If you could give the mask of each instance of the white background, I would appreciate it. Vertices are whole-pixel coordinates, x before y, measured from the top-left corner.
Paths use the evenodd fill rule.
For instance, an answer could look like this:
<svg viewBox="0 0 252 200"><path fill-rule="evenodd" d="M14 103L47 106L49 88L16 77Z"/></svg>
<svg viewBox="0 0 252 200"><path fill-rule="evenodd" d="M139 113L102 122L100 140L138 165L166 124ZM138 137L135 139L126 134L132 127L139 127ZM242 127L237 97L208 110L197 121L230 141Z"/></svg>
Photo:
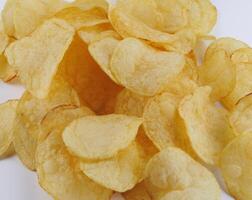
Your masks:
<svg viewBox="0 0 252 200"><path fill-rule="evenodd" d="M50 200L52 199L38 186L36 174L32 172L27 170L20 162L16 157L13 157L8 159L0 161L0 200ZM234 37L248 43L252 46L252 26L251 22L252 16L252 0L211 0L217 7L219 13L219 17L218 22L213 33L214 34L219 37L226 36ZM9 99L19 98L23 92L23 88L21 86L13 85L7 85L0 82L0 103L4 102ZM223 193L222 200L233 200L224 193ZM0 11L3 6L5 1L6 0L0 0ZM115 199L121 199L116 197Z"/></svg>

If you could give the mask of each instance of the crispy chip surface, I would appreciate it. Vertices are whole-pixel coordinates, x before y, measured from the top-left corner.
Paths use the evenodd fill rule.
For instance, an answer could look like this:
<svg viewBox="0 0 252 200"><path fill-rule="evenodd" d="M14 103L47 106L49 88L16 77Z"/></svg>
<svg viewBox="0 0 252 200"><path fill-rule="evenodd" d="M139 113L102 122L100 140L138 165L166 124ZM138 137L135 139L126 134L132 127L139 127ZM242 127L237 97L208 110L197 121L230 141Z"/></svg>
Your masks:
<svg viewBox="0 0 252 200"><path fill-rule="evenodd" d="M145 185L147 189L153 200L185 199L186 200L198 200L202 199L211 200L221 200L220 188L213 174L204 167L195 161L188 155L180 149L174 147L170 147L165 149L153 157L148 164L146 168L146 172Z"/></svg>
<svg viewBox="0 0 252 200"><path fill-rule="evenodd" d="M62 119L57 121L53 120L50 128L50 132L39 145L38 147L36 156L37 160L37 168L39 180L40 185L55 198L65 200L73 199L78 200L86 199L95 200L109 200L112 193L113 192L100 186L92 181L86 176L82 173L79 167L79 163L78 159L70 155L65 146L62 139L62 132L65 126L73 120L87 115L92 115L92 111L86 108L80 108L60 107L46 115L46 118L42 126L48 126L49 121L47 120L58 118Z"/></svg>
<svg viewBox="0 0 252 200"><path fill-rule="evenodd" d="M15 124L14 133L15 137L14 142L15 149L19 157L24 164L31 170L35 170L35 154L37 146L37 142L40 132L39 128L39 124L48 111L55 107L68 104L73 105L80 105L78 97L76 93L64 80L60 79L56 79L53 84L51 91L46 99L39 99L33 96L27 91L23 95L20 100L17 107L17 116Z"/></svg>
<svg viewBox="0 0 252 200"><path fill-rule="evenodd" d="M93 160L110 158L116 155L119 151L124 149L132 143L137 135L138 129L142 122L141 118L113 114L114 115L98 116L91 116L82 118L72 122L68 127L64 130L63 137L64 142L71 152L80 157L84 159L89 159Z"/></svg>
<svg viewBox="0 0 252 200"><path fill-rule="evenodd" d="M250 131L241 135L234 139L224 150L221 155L220 164L220 168L223 176L227 185L229 191L234 198L241 200L247 200L252 198L251 183L252 185L251 178L252 173L251 168L252 161L251 156L252 142L252 135Z"/></svg>
<svg viewBox="0 0 252 200"><path fill-rule="evenodd" d="M161 51L150 46L149 46L142 41L134 38L127 38L120 42L115 49L111 59L111 69L112 73L119 82L128 89L134 92L144 96L152 96L162 91L170 80L177 76L183 69L185 64L185 60L184 56L178 53L172 52Z"/></svg>
<svg viewBox="0 0 252 200"><path fill-rule="evenodd" d="M207 86L205 87L200 87L196 89L193 95L186 96L181 102L179 106L179 116L183 122L184 126L180 124L177 128L181 140L186 139L189 144L200 159L206 163L212 165L218 165L219 158L220 154L226 145L233 139L234 135L233 131L231 128L228 118L228 114L226 110L221 107L217 107L210 99L211 88Z"/></svg>
<svg viewBox="0 0 252 200"><path fill-rule="evenodd" d="M16 115L16 107L18 103L18 101L16 100L12 100L0 105L0 158L3 158L4 156L9 154L10 149L13 149L12 144L14 137L13 131Z"/></svg>
<svg viewBox="0 0 252 200"><path fill-rule="evenodd" d="M30 36L14 42L8 47L6 51L6 55L8 59L9 64L15 68L18 72L19 77L21 81L32 94L38 98L45 98L48 94L53 80L57 72L58 67L73 39L74 33L74 29L69 25L65 21L57 19L50 19L42 25Z"/></svg>

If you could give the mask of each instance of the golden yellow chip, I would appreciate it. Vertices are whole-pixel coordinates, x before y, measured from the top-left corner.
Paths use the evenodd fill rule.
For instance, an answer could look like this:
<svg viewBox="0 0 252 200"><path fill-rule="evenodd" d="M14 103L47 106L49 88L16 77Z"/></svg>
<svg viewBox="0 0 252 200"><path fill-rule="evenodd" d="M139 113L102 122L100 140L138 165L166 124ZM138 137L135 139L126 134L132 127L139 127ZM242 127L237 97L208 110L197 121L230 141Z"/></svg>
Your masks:
<svg viewBox="0 0 252 200"><path fill-rule="evenodd" d="M168 93L164 93L162 94L154 97L149 100L144 109L143 117L144 119L144 128L146 133L151 140L159 150L161 150L167 147L172 145L176 145L175 121L175 117L179 103L181 99L181 98L172 94Z"/></svg>
<svg viewBox="0 0 252 200"><path fill-rule="evenodd" d="M235 51L241 48L245 48L249 46L245 43L240 41L233 38L227 37L223 38L221 38L216 40L212 43L211 44L208 48L205 55L205 60L207 60L216 50L221 49L225 51L228 55L228 56L232 57L231 56L234 52Z"/></svg>
<svg viewBox="0 0 252 200"><path fill-rule="evenodd" d="M63 58L65 53L70 45L73 39L74 33L74 29L69 25L65 21L57 19L52 19L47 21L41 26L30 36L17 41L12 43L6 50L6 55L8 59L9 64L15 68L18 72L19 77L22 83L25 84L27 90L31 92L31 94L38 98L45 98L48 94L53 80L57 72L59 65Z"/></svg>
<svg viewBox="0 0 252 200"><path fill-rule="evenodd" d="M179 132L180 142L186 139L188 144L201 160L208 164L213 165L218 165L219 157L220 154L224 148L230 141L234 136L234 134L229 123L227 111L221 107L217 107L210 99L211 88L207 86L205 87L200 87L196 89L193 95L186 96L181 102L179 106L179 115L183 123L178 123L176 128Z"/></svg>
<svg viewBox="0 0 252 200"><path fill-rule="evenodd" d="M110 23L106 23L102 24L99 24L94 26L88 27L82 27L78 32L79 37L87 44L95 43L95 42L104 39L102 38L110 37L118 39L122 39L121 38L117 32L113 30L113 29Z"/></svg>
<svg viewBox="0 0 252 200"><path fill-rule="evenodd" d="M224 49L217 49L216 51L212 52L210 56L206 56L206 57L202 66L200 67L199 72L199 77L201 84L206 85L208 85L212 87L212 93L211 95L214 100L219 100L229 95L235 87L236 83L236 70L235 66L231 61L230 57L226 52Z"/></svg>
<svg viewBox="0 0 252 200"><path fill-rule="evenodd" d="M62 19L66 21L70 24L77 30L81 29L83 27L87 27L94 26L98 24L108 23L107 13L102 9L100 8L94 8L90 10L83 10L77 7L69 7L62 10L55 15L56 18Z"/></svg>
<svg viewBox="0 0 252 200"><path fill-rule="evenodd" d="M146 44L142 41L134 38L127 38L120 42L115 49L111 59L111 69L112 73L116 79L124 86L131 91L144 96L152 96L162 91L165 87L169 81L176 77L183 69L185 64L185 60L184 56L178 53L162 51L151 47Z"/></svg>
<svg viewBox="0 0 252 200"><path fill-rule="evenodd" d="M236 199L243 200L247 200L252 198L252 193L251 188L252 182L251 178L252 170L251 166L252 164L251 154L252 144L252 134L251 132L245 133L239 136L232 141L224 150L221 155L220 160L220 166L221 172L227 185L229 191L232 196Z"/></svg>
<svg viewBox="0 0 252 200"><path fill-rule="evenodd" d="M82 41L78 35L76 35L61 64L60 68L65 78L72 86L77 92L82 101L87 104L90 108L98 114L110 114L111 112L107 110L106 106L109 102L114 101L117 95L121 90L122 88L112 81L100 68L91 56L88 51L88 46Z"/></svg>
<svg viewBox="0 0 252 200"><path fill-rule="evenodd" d="M133 116L141 117L143 116L144 108L149 98L149 97L139 95L130 91L126 89L125 89L121 91L117 97L115 107L115 113L119 114L123 114Z"/></svg>
<svg viewBox="0 0 252 200"><path fill-rule="evenodd" d="M108 2L105 0L76 0L69 5L71 6L78 7L83 10L89 10L95 8L101 8L105 10L106 12L108 9Z"/></svg>
<svg viewBox="0 0 252 200"><path fill-rule="evenodd" d="M90 53L92 56L96 61L104 72L116 83L119 83L119 81L117 81L111 70L110 62L113 55L114 51L119 43L120 42L118 39L111 37L107 37L105 38L100 40L96 42L91 43L88 48Z"/></svg>
<svg viewBox="0 0 252 200"><path fill-rule="evenodd" d="M122 194L125 199L126 200L152 200L152 199L145 187L144 182L140 182L142 183L137 184L134 188Z"/></svg>
<svg viewBox="0 0 252 200"><path fill-rule="evenodd" d="M237 135L241 134L245 132L252 132L252 125L251 121L252 117L252 94L241 99L232 112L230 117L230 121L232 126L234 130Z"/></svg>
<svg viewBox="0 0 252 200"><path fill-rule="evenodd" d="M0 158L2 158L10 153L8 151L13 148L12 145L14 138L13 130L16 116L16 107L18 103L18 101L16 100L12 100L0 105Z"/></svg>
<svg viewBox="0 0 252 200"><path fill-rule="evenodd" d="M232 61L235 63L236 69L236 82L235 87L229 95L224 98L222 102L224 103L224 105L230 109L234 108L235 104L237 104L239 100L248 95L252 93L252 81L251 77L252 73L252 63L250 59L248 58L250 57L252 53L252 49L251 48L247 48L245 49L239 49L233 53L232 57Z"/></svg>
<svg viewBox="0 0 252 200"><path fill-rule="evenodd" d="M93 160L110 158L116 155L120 150L124 149L128 146L134 141L138 131L138 129L142 122L141 118L113 114L114 115L98 116L93 116L81 118L74 121L64 130L63 137L64 142L70 151L75 155L84 159L91 159Z"/></svg>
<svg viewBox="0 0 252 200"><path fill-rule="evenodd" d="M44 21L66 5L66 3L62 0L8 0L5 6L2 14L3 20L4 28L6 32L9 36L13 36L19 39L23 37L27 36L35 30Z"/></svg>
<svg viewBox="0 0 252 200"><path fill-rule="evenodd" d="M217 182L213 174L204 167L191 158L191 157L181 150L177 148L173 147L169 147L156 155L150 160L146 168L145 185L152 199L157 200L157 199L164 200L177 199L200 200L198 199L211 200L220 200L221 196L221 191Z"/></svg>
<svg viewBox="0 0 252 200"><path fill-rule="evenodd" d="M34 170L36 169L35 164L35 154L37 146L37 142L40 132L39 128L39 124L47 112L51 110L51 109L60 105L79 105L79 101L78 97L76 93L64 80L60 79L56 79L54 82L50 92L46 99L40 99L33 97L30 93L26 91L21 98L18 104L17 109L17 116L15 125L14 132L15 137L14 142L15 149L18 155L21 160L29 169Z"/></svg>
<svg viewBox="0 0 252 200"><path fill-rule="evenodd" d="M113 190L119 192L124 192L128 190L133 188L136 184L142 180L143 176L143 171L145 167L147 160L143 156L142 150L141 146L137 143L133 142L130 146L125 149L121 151L114 157L110 159L98 161L90 162L81 162L81 170L90 178L94 181L105 187Z"/></svg>
<svg viewBox="0 0 252 200"><path fill-rule="evenodd" d="M50 194L56 199L67 200L73 199L74 200L81 200L85 199L92 200L109 200L112 194L111 190L106 189L90 180L89 178L82 173L79 167L79 163L78 159L70 155L67 150L64 144L61 136L65 126L73 120L78 118L92 114L92 112L85 108L73 108L61 107L51 112L51 113L46 116L45 122L49 122L41 125L46 127L50 122L47 120L57 118L62 120L52 121L57 124L51 124L52 126L50 132L38 146L37 151L36 157L37 163L37 169L39 180L40 185Z"/></svg>

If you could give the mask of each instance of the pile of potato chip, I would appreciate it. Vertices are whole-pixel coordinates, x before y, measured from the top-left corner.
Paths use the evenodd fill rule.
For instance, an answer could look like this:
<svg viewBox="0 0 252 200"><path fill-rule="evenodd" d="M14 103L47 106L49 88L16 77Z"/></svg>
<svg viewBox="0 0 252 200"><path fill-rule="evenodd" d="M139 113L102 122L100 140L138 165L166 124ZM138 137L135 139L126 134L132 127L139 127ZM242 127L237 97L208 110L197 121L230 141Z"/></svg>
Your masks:
<svg viewBox="0 0 252 200"><path fill-rule="evenodd" d="M0 105L0 158L11 156L15 152L26 167L37 172L40 185L56 200L109 200L114 192L119 192L128 200L220 200L221 189L210 169L219 168L225 180L229 193L238 200L252 200L252 49L247 44L232 38L223 38L217 39L209 34L217 21L217 11L209 0L119 0L114 4L109 4L104 0L77 0L71 3L60 0L7 0L2 15L0 34L0 78L7 83L20 82L27 88L20 100L9 101ZM206 40L212 41L202 60L195 54L197 44Z"/></svg>

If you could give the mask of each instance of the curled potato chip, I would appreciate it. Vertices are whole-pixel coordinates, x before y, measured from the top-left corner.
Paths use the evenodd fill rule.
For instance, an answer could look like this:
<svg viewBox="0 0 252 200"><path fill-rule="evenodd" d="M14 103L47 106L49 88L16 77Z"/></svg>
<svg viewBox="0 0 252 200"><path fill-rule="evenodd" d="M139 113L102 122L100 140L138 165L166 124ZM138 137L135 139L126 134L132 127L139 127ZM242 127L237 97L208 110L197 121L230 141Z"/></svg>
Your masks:
<svg viewBox="0 0 252 200"><path fill-rule="evenodd" d="M33 95L38 98L45 98L48 94L53 80L57 72L58 67L73 39L74 33L74 29L69 25L65 21L57 19L50 19L41 26L30 36L17 41L12 43L6 50L6 55L11 66L13 66L18 72L19 77L21 81L32 94Z"/></svg>
<svg viewBox="0 0 252 200"><path fill-rule="evenodd" d="M220 154L224 148L234 136L234 134L229 123L227 113L225 109L221 107L218 107L211 102L210 98L211 88L207 86L205 87L198 87L193 94L186 97L182 100L179 106L179 116L182 121L183 126L179 123L177 130L181 136L181 140L186 139L188 144L201 160L208 164L213 165L218 165L219 157Z"/></svg>
<svg viewBox="0 0 252 200"><path fill-rule="evenodd" d="M15 149L19 157L26 167L27 166L30 170L35 170L35 154L37 146L37 141L40 133L39 126L40 121L42 120L45 114L53 108L62 105L70 104L71 105L79 105L79 101L78 97L76 93L64 80L60 79L55 79L50 92L46 99L39 99L33 96L28 92L26 91L21 98L19 102L16 110L17 114L14 131L14 143Z"/></svg>
<svg viewBox="0 0 252 200"><path fill-rule="evenodd" d="M94 26L98 24L107 23L108 21L107 14L103 9L99 8L94 8L90 10L83 10L77 7L68 7L58 12L55 16L57 18L62 19L66 21L73 26L77 30L81 29L83 27L87 27Z"/></svg>
<svg viewBox="0 0 252 200"><path fill-rule="evenodd" d="M200 67L199 72L199 76L201 84L206 85L208 85L212 87L212 93L211 95L214 100L219 100L227 96L235 88L236 80L236 70L235 66L231 61L230 57L226 52L224 49L217 49L216 51L211 53L211 56L206 57L202 66Z"/></svg>
<svg viewBox="0 0 252 200"><path fill-rule="evenodd" d="M144 182L140 182L142 183L137 184L134 188L122 194L125 199L126 200L152 200L148 192L145 187Z"/></svg>
<svg viewBox="0 0 252 200"><path fill-rule="evenodd" d="M141 117L143 116L144 108L149 98L149 97L139 95L130 91L131 90L123 89L118 95L116 100L115 109L115 113L119 114L123 114L133 116Z"/></svg>
<svg viewBox="0 0 252 200"><path fill-rule="evenodd" d="M0 105L0 158L2 158L10 153L9 151L12 151L13 148L12 143L14 139L13 131L16 115L16 107L18 103L18 101L16 100L12 100Z"/></svg>
<svg viewBox="0 0 252 200"><path fill-rule="evenodd" d="M89 10L95 8L103 8L106 12L108 9L108 2L105 0L76 0L69 5L71 6L77 7L83 10Z"/></svg>
<svg viewBox="0 0 252 200"><path fill-rule="evenodd" d="M245 132L251 132L252 130L252 125L251 121L252 117L252 94L241 99L232 112L230 117L230 121L232 126L234 130L237 135L241 134Z"/></svg>
<svg viewBox="0 0 252 200"><path fill-rule="evenodd" d="M175 123L175 116L181 98L177 96L173 95L169 93L164 93L162 94L154 97L149 100L144 109L143 117L144 119L144 128L146 133L151 140L159 150L161 150L169 146L174 145L176 144Z"/></svg>
<svg viewBox="0 0 252 200"><path fill-rule="evenodd" d="M62 0L8 0L6 4L2 13L3 22L5 31L9 36L13 36L19 39L23 37L27 36L35 30L44 21L66 5L66 3Z"/></svg>
<svg viewBox="0 0 252 200"><path fill-rule="evenodd" d="M252 163L251 155L252 143L252 133L248 132L241 135L234 139L224 150L221 155L220 164L220 169L230 193L235 199L243 200L247 200L252 198L252 194L251 187L252 182L251 177L252 171L251 167Z"/></svg>
<svg viewBox="0 0 252 200"><path fill-rule="evenodd" d="M82 173L79 167L79 163L78 159L70 155L67 150L64 144L61 136L65 126L73 120L82 117L92 114L90 110L86 108L60 107L52 111L45 117L42 127L48 126L50 124L50 132L38 146L36 155L38 176L40 185L49 193L56 199L67 200L71 199L78 200L86 199L93 200L109 200L112 194L111 190L106 189L90 180L89 178ZM56 121L54 120L50 123L50 119L55 119L62 119Z"/></svg>
<svg viewBox="0 0 252 200"><path fill-rule="evenodd" d="M233 38L225 37L226 38L221 38L216 40L212 43L211 44L208 48L205 54L205 60L207 60L216 50L221 49L225 51L228 55L228 56L232 57L230 56L237 50L241 48L245 48L249 46L245 43L240 41Z"/></svg>
<svg viewBox="0 0 252 200"><path fill-rule="evenodd" d="M142 122L141 118L134 117L130 117L125 115L114 115L99 116L95 116L85 117L72 122L64 131L63 135L63 139L66 145L71 152L77 156L86 159L93 159L91 160L111 158L116 155L118 151L124 149L132 143L137 135L138 129Z"/></svg>
<svg viewBox="0 0 252 200"><path fill-rule="evenodd" d="M88 27L82 27L78 32L79 37L87 44L95 43L95 42L104 39L102 38L111 37L118 39L121 39L118 33L114 31L111 25L112 24L106 23L102 23L104 24L99 24L94 26Z"/></svg>
<svg viewBox="0 0 252 200"><path fill-rule="evenodd" d="M94 181L105 187L113 190L119 192L124 192L128 190L133 188L136 184L142 180L143 175L143 171L145 167L147 160L143 156L142 148L137 142L133 142L130 146L123 150L118 153L115 157L105 160L98 161L92 162L82 162L80 166L82 171L90 178Z"/></svg>
<svg viewBox="0 0 252 200"><path fill-rule="evenodd" d="M92 56L96 61L104 72L116 83L119 83L114 76L111 71L111 68L110 63L113 53L120 41L118 39L111 37L107 37L105 38L100 40L89 45L89 51Z"/></svg>
<svg viewBox="0 0 252 200"><path fill-rule="evenodd" d="M146 168L145 179L144 183L147 189L153 200L167 200L174 199L197 200L201 199L208 200L221 200L221 191L217 182L213 174L204 167L195 161L188 155L180 149L173 147L168 147L153 157L149 162Z"/></svg>
<svg viewBox="0 0 252 200"><path fill-rule="evenodd" d="M106 109L105 109L108 102L113 101L122 88L113 82L100 68L91 56L88 50L88 46L82 41L78 35L76 35L61 64L60 69L64 77L72 86L77 92L81 100L85 103L94 111L99 114L107 114Z"/></svg>
<svg viewBox="0 0 252 200"><path fill-rule="evenodd" d="M235 104L237 104L239 100L248 95L252 93L252 81L251 77L252 73L252 64L248 58L252 55L252 50L251 48L248 48L244 49L240 49L234 52L232 56L232 61L235 63L236 67L236 84L234 88L230 94L224 98L222 102L226 107L230 109L234 108Z"/></svg>
<svg viewBox="0 0 252 200"><path fill-rule="evenodd" d="M112 73L119 82L128 89L134 92L144 96L152 96L162 91L165 87L169 81L176 77L182 70L185 64L185 60L184 56L178 53L172 52L161 51L157 49L150 47L140 40L133 38L127 38L120 42L115 49L111 59L111 69Z"/></svg>

